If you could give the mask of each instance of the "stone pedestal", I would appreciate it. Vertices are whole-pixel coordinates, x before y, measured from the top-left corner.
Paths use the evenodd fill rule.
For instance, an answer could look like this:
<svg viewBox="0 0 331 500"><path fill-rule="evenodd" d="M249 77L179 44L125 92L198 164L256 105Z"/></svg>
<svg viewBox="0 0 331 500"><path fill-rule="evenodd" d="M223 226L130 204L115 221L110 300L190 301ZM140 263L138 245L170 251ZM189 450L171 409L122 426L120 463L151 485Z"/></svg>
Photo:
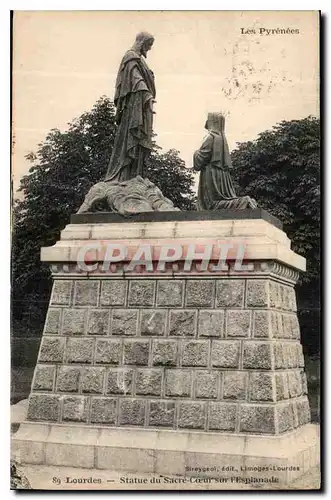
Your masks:
<svg viewBox="0 0 331 500"><path fill-rule="evenodd" d="M198 220L198 214L192 214L192 220L115 222L110 216L103 222L94 222L96 216L88 214L62 231L60 241L53 247L42 249L42 260L51 263L54 284L29 400L28 419L34 423L21 425L14 443L23 461L61 465L73 464L76 449L84 445L87 452L77 454L77 466L143 471L179 474L190 473L186 460L198 467L213 461L244 463L275 459L278 465L297 461L300 472L316 463L318 443L311 422L294 286L298 278L298 271L305 269L305 260L290 250L290 241L275 221L259 211L261 218L223 219ZM128 271L126 261L113 262L108 271L103 269L102 263L108 243L126 245L128 259L143 245L152 252L153 266L149 271L140 264ZM218 261L217 244L245 245L245 270L234 265L235 253L230 254L227 269L213 270ZM182 247L182 258L167 264L163 270L157 269L157 261L163 244ZM196 255L189 271L183 261L193 244L201 253L208 245L212 246L210 262ZM84 271L76 264L79 248L92 243L89 255L94 270ZM146 448L155 454L150 466L145 460ZM207 448L213 447L213 457L206 458ZM119 435L125 446L113 439ZM72 449L60 452L63 444ZM245 447L248 438L255 444Z"/></svg>

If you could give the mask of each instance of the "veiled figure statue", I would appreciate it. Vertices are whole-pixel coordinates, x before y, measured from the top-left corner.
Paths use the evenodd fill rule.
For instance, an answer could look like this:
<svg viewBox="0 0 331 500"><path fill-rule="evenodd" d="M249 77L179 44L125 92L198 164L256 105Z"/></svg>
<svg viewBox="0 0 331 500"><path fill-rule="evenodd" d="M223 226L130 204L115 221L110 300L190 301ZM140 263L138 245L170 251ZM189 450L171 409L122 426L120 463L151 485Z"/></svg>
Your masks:
<svg viewBox="0 0 331 500"><path fill-rule="evenodd" d="M193 160L193 169L200 172L198 192L198 202L197 206L198 210L238 209L253 208L257 207L256 201L248 196L241 197L237 197L230 173L232 166L228 145L224 132L225 124L225 117L220 113L216 112L208 113L208 118L205 127L208 131L208 134L204 140L199 150L194 153Z"/></svg>
<svg viewBox="0 0 331 500"><path fill-rule="evenodd" d="M118 126L111 157L106 176L104 181L126 181L139 175L145 178L144 171L146 159L150 153L152 148L153 104L156 94L155 87L154 74L148 67L145 59L154 42L153 36L146 32L141 32L136 37L135 43L131 49L126 52L121 62L117 76L114 103L116 107L116 114L115 119Z"/></svg>

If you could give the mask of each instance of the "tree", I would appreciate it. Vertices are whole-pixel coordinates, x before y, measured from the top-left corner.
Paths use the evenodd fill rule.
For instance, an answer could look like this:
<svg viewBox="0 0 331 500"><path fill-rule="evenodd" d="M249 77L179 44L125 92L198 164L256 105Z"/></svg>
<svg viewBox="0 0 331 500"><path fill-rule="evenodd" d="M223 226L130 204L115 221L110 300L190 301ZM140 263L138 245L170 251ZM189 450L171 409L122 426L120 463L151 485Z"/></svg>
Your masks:
<svg viewBox="0 0 331 500"><path fill-rule="evenodd" d="M259 205L280 219L284 225L284 230L292 241L292 249L307 259L307 273L302 273L297 289L298 304L304 341L308 350L318 349L319 333L318 327L319 323L320 257L320 123L317 118L311 116L300 120L283 121L267 131L260 134L256 140L238 144L232 155L234 180L238 183L240 195L250 195L256 199Z"/></svg>
<svg viewBox="0 0 331 500"><path fill-rule="evenodd" d="M27 158L32 164L28 174L21 179L19 191L23 192L23 199L15 201L13 213L12 280L13 320L22 320L26 315L35 320L33 324L38 328L42 325L47 306L51 285L50 273L47 265L40 264L40 247L53 245L58 239L61 231L69 221L70 215L77 211L90 187L101 179L105 174L111 153L116 130L114 118L115 110L112 102L107 97L101 97L90 111L84 113L77 119L69 123L68 130L63 132L55 128L49 132L43 142L38 147L37 152L28 154ZM192 209L194 204L193 175L187 170L177 151L173 150L163 153L156 144L149 163L147 175L180 209Z"/></svg>

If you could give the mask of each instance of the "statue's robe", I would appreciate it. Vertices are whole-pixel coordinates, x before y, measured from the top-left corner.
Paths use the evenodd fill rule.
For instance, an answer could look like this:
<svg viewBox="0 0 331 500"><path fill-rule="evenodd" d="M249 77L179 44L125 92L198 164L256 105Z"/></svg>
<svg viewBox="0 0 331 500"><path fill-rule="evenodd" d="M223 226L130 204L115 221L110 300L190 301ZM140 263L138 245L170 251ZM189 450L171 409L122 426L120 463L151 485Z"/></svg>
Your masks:
<svg viewBox="0 0 331 500"><path fill-rule="evenodd" d="M194 170L200 171L199 185L198 190L198 210L214 210L220 207L226 208L227 202L233 204L234 200L238 199L229 170L232 168L231 160L226 140L223 133L209 132L202 145L194 154L193 161Z"/></svg>
<svg viewBox="0 0 331 500"><path fill-rule="evenodd" d="M114 103L117 109L115 118L118 125L112 153L105 180L120 181L126 181L138 175L144 176L144 167L146 159L152 149L152 133L153 115L151 101L156 97L155 89L154 74L148 67L143 57L138 54L133 50L128 50L123 58L117 76Z"/></svg>

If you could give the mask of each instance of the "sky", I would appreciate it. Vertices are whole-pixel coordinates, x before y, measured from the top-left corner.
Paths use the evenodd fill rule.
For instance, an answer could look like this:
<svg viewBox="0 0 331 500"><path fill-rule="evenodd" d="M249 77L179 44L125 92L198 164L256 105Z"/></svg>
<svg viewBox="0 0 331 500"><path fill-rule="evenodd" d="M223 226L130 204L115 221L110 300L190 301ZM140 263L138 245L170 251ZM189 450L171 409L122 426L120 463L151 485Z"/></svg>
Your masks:
<svg viewBox="0 0 331 500"><path fill-rule="evenodd" d="M226 117L226 134L231 151L237 143L255 139L259 133L284 120L299 119L310 115L319 116L319 39L317 11L81 11L16 11L14 15L13 38L13 131L15 138L13 153L13 174L14 190L18 188L20 178L27 173L30 165L24 157L31 151L35 151L50 129L55 128L65 131L69 122L91 108L102 94L113 98L115 79L120 61L126 50L132 47L137 31L149 31L155 36L155 43L146 60L156 77L156 98L154 127L159 145L166 150L172 148L178 149L188 168L192 167L192 153L198 149L205 135L204 125L208 111L222 111ZM295 33L260 32L266 30L286 29L299 31Z"/></svg>

